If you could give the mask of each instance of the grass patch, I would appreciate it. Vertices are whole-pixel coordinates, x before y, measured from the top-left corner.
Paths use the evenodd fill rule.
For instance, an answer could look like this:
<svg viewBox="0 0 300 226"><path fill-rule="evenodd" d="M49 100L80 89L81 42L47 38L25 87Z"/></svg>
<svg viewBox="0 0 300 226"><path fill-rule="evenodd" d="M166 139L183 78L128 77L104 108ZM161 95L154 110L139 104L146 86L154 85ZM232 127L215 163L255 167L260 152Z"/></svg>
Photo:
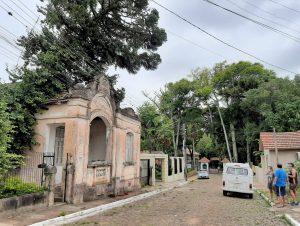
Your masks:
<svg viewBox="0 0 300 226"><path fill-rule="evenodd" d="M187 177L191 177L197 175L198 173L196 170L192 170L187 173Z"/></svg>

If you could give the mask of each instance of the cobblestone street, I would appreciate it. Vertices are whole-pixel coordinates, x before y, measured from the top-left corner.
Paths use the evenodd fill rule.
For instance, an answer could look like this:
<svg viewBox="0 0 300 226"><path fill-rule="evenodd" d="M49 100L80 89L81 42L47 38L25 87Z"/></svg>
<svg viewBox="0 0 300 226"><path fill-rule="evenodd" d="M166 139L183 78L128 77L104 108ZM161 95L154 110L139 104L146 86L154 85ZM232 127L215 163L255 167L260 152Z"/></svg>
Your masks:
<svg viewBox="0 0 300 226"><path fill-rule="evenodd" d="M278 217L272 212L270 212L266 203L255 193L253 200L246 197L223 197L221 183L221 175L211 175L211 179L207 180L197 180L187 185L159 195L152 198L119 208L91 217L70 225L161 225L200 225L204 226L213 225L240 225L274 225L278 226L283 225L287 225L284 220Z"/></svg>

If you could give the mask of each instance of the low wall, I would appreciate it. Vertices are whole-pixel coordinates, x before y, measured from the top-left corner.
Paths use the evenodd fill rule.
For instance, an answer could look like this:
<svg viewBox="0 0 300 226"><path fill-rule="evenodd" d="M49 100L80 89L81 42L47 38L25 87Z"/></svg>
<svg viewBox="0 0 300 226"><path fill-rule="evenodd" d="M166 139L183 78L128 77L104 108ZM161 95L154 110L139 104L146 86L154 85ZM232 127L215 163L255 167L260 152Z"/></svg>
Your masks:
<svg viewBox="0 0 300 226"><path fill-rule="evenodd" d="M263 169L263 168L257 166L253 166L255 167L254 171L255 169L255 178L258 183L262 185L267 184L267 181L266 174Z"/></svg>
<svg viewBox="0 0 300 226"><path fill-rule="evenodd" d="M172 182L180 180L184 180L185 179L184 170L185 165L184 158L182 157L170 157L170 158L172 165L172 175L168 175L166 182ZM175 162L173 161L177 161L177 173L175 173ZM180 165L179 161L181 158L181 168L180 170Z"/></svg>
<svg viewBox="0 0 300 226"><path fill-rule="evenodd" d="M40 206L47 206L47 200L48 192L40 192L36 193L29 194L13 197L1 199L0 200L0 212L9 211L9 210L24 209L24 208L29 209L33 207Z"/></svg>

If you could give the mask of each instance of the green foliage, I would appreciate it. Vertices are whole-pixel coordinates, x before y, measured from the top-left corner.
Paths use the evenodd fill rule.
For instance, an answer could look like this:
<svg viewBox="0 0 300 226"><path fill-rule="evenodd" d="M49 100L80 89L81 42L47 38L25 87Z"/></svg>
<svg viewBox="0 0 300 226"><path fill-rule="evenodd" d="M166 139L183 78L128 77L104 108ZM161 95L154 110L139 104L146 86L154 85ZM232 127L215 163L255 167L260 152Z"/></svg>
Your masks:
<svg viewBox="0 0 300 226"><path fill-rule="evenodd" d="M296 160L295 162L294 160L294 166L299 176L300 170L300 160Z"/></svg>
<svg viewBox="0 0 300 226"><path fill-rule="evenodd" d="M12 126L10 121L9 114L5 111L7 111L7 106L3 99L4 96L1 95L0 98L0 149L0 181L4 175L10 170L14 169L21 165L23 161L23 157L19 155L11 153L8 152L8 148L10 147L11 137L9 133L13 130L13 126Z"/></svg>
<svg viewBox="0 0 300 226"><path fill-rule="evenodd" d="M169 149L172 142L172 134L173 124L171 120L166 116L159 113L157 109L152 103L146 102L142 106L138 108L138 114L141 121L142 127L142 131L141 135L142 139L141 144L142 150L161 151L168 152Z"/></svg>
<svg viewBox="0 0 300 226"><path fill-rule="evenodd" d="M261 152L256 151L259 149L258 145L259 133L262 131L271 131L274 126L280 132L298 131L300 128L300 76L295 76L295 79L283 78L278 78L274 72L265 68L261 64L242 61L236 63L230 64L223 62L217 64L211 68L197 69L193 70L188 76L189 79L182 79L176 82L166 84L164 89L156 94L156 114L165 116L173 121L173 150L182 146L183 140L182 124L185 124L186 144L190 150L194 149L204 155L209 156L215 155L224 158L228 153L224 133L223 126L221 122L218 106L223 119L229 142L229 149L236 147L236 156L240 162L246 162L248 156L254 161L259 162ZM192 149L192 145L197 147Z"/></svg>
<svg viewBox="0 0 300 226"><path fill-rule="evenodd" d="M106 72L109 66L113 66L125 69L131 73L136 73L142 68L149 70L156 69L161 60L156 51L167 39L166 32L158 26L159 14L157 10L149 8L148 1L143 0L131 1L123 0L119 1L93 0L81 1L49 0L45 7L39 8L39 12L46 17L42 22L42 29L38 32L32 30L18 40L18 44L25 49L23 56L24 63L23 67L16 67L14 71L9 71L11 80L15 84L6 90L7 111L10 115L11 124L14 129L8 131L11 140L9 149L13 152L20 153L31 148L35 143L34 137L35 115L45 109L45 105L49 99L57 96L63 92L67 92L75 84L80 82L87 83L97 76ZM123 88L114 90L114 85L116 81L116 76L109 77L117 104L123 100L125 91Z"/></svg>
<svg viewBox="0 0 300 226"><path fill-rule="evenodd" d="M209 134L204 133L196 147L196 150L198 150L202 156L211 157L218 155L214 144L212 139Z"/></svg>
<svg viewBox="0 0 300 226"><path fill-rule="evenodd" d="M43 191L44 189L43 187L39 186L34 183L29 183L22 181L22 179L15 177L4 180L4 182L0 187L0 198L4 198L9 197L16 196L33 193Z"/></svg>

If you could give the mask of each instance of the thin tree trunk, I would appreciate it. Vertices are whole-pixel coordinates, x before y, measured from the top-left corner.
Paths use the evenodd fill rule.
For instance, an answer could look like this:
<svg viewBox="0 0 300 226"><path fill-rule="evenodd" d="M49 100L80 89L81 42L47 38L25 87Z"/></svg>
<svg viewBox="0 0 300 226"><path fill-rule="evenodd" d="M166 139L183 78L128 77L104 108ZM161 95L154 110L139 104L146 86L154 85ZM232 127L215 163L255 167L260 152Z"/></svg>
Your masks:
<svg viewBox="0 0 300 226"><path fill-rule="evenodd" d="M227 149L230 162L232 162L232 158L230 149L228 139L226 130L223 120L222 115L220 109L218 100L215 94L214 95L216 99L217 104L217 108L219 115L223 130L225 138Z"/></svg>
<svg viewBox="0 0 300 226"><path fill-rule="evenodd" d="M232 142L233 154L233 158L235 162L238 162L238 155L236 142L235 133L235 128L232 122L230 122L230 127Z"/></svg>
<svg viewBox="0 0 300 226"><path fill-rule="evenodd" d="M192 142L192 154L193 158L192 159L193 169L195 169L195 163L194 159L195 147L195 141L193 137Z"/></svg>
<svg viewBox="0 0 300 226"><path fill-rule="evenodd" d="M180 130L181 125L180 118L179 118L177 122L177 126L176 137L176 142L174 152L174 156L177 157L178 156L177 152L179 140Z"/></svg>
<svg viewBox="0 0 300 226"><path fill-rule="evenodd" d="M250 152L249 141L247 137L246 141L246 145L247 157L247 161L249 164L250 166L251 160Z"/></svg>

